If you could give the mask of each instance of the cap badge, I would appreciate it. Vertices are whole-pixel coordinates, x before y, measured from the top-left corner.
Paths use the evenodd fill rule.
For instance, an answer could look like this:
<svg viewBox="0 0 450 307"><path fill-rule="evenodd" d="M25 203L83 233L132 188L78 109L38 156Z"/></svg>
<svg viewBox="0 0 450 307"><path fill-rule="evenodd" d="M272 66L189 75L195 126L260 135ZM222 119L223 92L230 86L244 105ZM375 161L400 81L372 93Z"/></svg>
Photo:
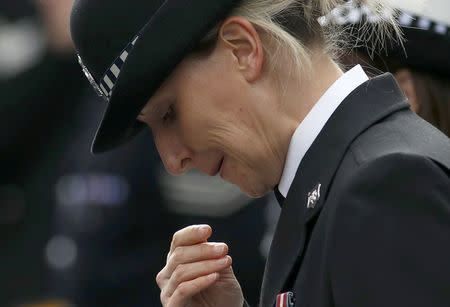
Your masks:
<svg viewBox="0 0 450 307"><path fill-rule="evenodd" d="M90 83L97 93L97 94L108 102L111 96L114 87L118 79L121 72L122 68L125 63L135 44L139 38L138 34L126 47L115 60L113 63L100 80L98 84L87 67L83 62L80 55L78 53L78 60L83 70L83 71Z"/></svg>

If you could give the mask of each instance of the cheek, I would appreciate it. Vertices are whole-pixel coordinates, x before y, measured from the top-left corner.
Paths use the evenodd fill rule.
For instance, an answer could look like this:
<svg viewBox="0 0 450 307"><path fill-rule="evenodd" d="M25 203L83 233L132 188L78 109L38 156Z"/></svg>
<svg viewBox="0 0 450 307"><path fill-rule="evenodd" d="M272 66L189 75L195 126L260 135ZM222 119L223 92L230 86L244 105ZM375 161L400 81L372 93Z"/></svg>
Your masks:
<svg viewBox="0 0 450 307"><path fill-rule="evenodd" d="M197 151L212 149L224 150L235 142L237 137L241 137L242 131L246 124L246 114L248 114L246 107L245 90L240 84L240 79L225 69L221 70L215 66L211 67L209 65L208 69L201 69L194 74L184 75L177 92L179 113L178 123L180 133L187 144Z"/></svg>
<svg viewBox="0 0 450 307"><path fill-rule="evenodd" d="M225 103L220 96L215 94L212 89L203 87L198 83L186 88L189 88L186 92L179 96L178 107L178 115L177 120L178 129L184 141L197 151L205 150L212 145L211 143L217 135L224 117L226 113L217 106Z"/></svg>
<svg viewBox="0 0 450 307"><path fill-rule="evenodd" d="M180 105L178 112L177 123L176 123L180 136L184 143L192 149L196 151L203 151L205 148L205 144L208 139L208 131L210 131L210 120L208 120L208 112L203 108L196 102L188 101L183 101Z"/></svg>

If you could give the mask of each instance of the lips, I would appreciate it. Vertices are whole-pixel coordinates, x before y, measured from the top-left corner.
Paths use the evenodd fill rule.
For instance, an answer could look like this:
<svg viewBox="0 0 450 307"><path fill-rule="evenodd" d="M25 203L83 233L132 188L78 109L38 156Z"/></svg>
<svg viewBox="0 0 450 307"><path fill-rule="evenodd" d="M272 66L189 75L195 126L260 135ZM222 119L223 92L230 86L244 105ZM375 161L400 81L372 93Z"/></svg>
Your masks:
<svg viewBox="0 0 450 307"><path fill-rule="evenodd" d="M217 172L219 172L221 177L223 178L223 173L224 163L224 159L223 157L220 163L219 171Z"/></svg>
<svg viewBox="0 0 450 307"><path fill-rule="evenodd" d="M219 174L219 172L221 173L223 163L224 159L224 157L222 157L219 161L219 162L212 176L217 176L215 175Z"/></svg>

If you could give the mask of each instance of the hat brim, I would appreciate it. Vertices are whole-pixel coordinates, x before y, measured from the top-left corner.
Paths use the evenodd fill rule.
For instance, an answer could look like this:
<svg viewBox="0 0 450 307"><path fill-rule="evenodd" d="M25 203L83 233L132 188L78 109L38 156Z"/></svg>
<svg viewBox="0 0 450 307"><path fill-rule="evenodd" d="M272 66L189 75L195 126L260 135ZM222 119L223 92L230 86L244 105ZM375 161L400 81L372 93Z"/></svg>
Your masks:
<svg viewBox="0 0 450 307"><path fill-rule="evenodd" d="M394 46L388 51L388 55L397 60L399 63L421 71L428 72L437 75L449 77L450 73L450 62L449 58L450 50L450 37L448 35L434 33L432 31L414 28L405 28L403 29L406 39L406 41L404 45L406 53L398 46Z"/></svg>
<svg viewBox="0 0 450 307"><path fill-rule="evenodd" d="M213 26L227 15L239 0L201 0L191 1L179 0L177 1L166 1L152 17L139 33L139 37L123 66L111 94L108 105L94 139L91 150L94 154L108 151L130 140L141 131L144 125L136 120L137 116L159 87L186 55L191 51Z"/></svg>

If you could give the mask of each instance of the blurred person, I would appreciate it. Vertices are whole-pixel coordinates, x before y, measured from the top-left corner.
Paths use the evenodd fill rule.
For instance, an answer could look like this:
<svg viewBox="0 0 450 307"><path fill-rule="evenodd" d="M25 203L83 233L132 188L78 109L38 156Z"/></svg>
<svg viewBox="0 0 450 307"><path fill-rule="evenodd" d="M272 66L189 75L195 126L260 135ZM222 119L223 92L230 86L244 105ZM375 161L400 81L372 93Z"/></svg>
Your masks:
<svg viewBox="0 0 450 307"><path fill-rule="evenodd" d="M246 290L250 302L257 302L264 263L258 252L258 238L262 236L264 225L258 223L263 213L256 204L265 200L251 201L235 188L219 179L214 183L195 173L188 175L182 183L166 176L160 171L152 146L148 146L145 135L123 150L101 157L92 157L88 150L90 137L104 107L103 102L86 91L80 77L81 73L72 71L76 65L68 29L68 14L72 1L43 1L34 1L44 30L47 52L39 61L25 72L5 81L3 91L4 131L9 131L2 140L9 157L3 161L10 171L4 175L5 187L14 187L24 200L21 205L29 214L12 224L4 254L38 254L23 270L39 287L31 292L29 283L19 286L22 273L18 268L22 262L19 257L10 257L3 263L10 264L2 276L11 282L5 287L6 295L1 305L31 300L44 304L47 297L64 299L79 306L155 306L159 300L157 285L151 282L165 260L162 252L170 235L177 229L200 219L214 226L219 239L235 243L234 257L241 260L235 271L247 284ZM37 262L42 273L38 275L31 269ZM227 227L231 220L236 226L233 233ZM174 191L182 198L173 199ZM16 203L9 202L9 208L16 207ZM199 183L194 191L191 182ZM30 229L19 236L21 229ZM38 236L34 237L29 233L33 230ZM21 91L11 91L19 86Z"/></svg>
<svg viewBox="0 0 450 307"><path fill-rule="evenodd" d="M10 21L14 21L25 17L34 15L34 8L31 1L25 0L27 1L19 0L4 0L0 2L0 20L4 19Z"/></svg>
<svg viewBox="0 0 450 307"><path fill-rule="evenodd" d="M43 34L34 17L34 13L33 7L29 1L20 1L2 1L0 4L0 82L22 72L33 65L35 61L41 58L45 46Z"/></svg>
<svg viewBox="0 0 450 307"><path fill-rule="evenodd" d="M43 25L44 31L35 30L34 34L38 34L39 38L30 42L40 46L43 40L44 51L36 51L36 55L28 54L24 56L36 58L33 62L29 62L21 71L13 69L14 74L6 73L0 84L1 88L1 98L2 134L0 148L3 157L2 165L6 171L2 175L12 181L21 179L33 170L33 165L38 165L35 161L39 159L39 155L47 151L38 144L48 141L43 136L53 141L56 128L63 119L48 113L48 109L63 115L68 114L80 96L80 89L84 85L84 81L71 71L76 62L73 58L73 45L65 42L57 46L52 43L44 43L58 41L60 37L67 35L68 25L55 21L57 13L39 20ZM4 61L9 61L14 52L20 53L22 48L34 49L31 45L13 44L18 41L12 38L11 51ZM58 98L64 90L69 93L62 101ZM38 22L33 22L32 27L38 27ZM23 31L18 31L16 35L24 35ZM67 79L63 80L61 76L67 74ZM49 31L54 28L59 29ZM26 62L26 58L21 59Z"/></svg>
<svg viewBox="0 0 450 307"><path fill-rule="evenodd" d="M85 73L92 85L109 104L91 146L94 153L104 152L126 143L145 127L149 127L161 158L169 173L181 174L193 168L212 176L219 174L252 197L260 197L274 189L282 208L267 262L259 306L425 306L448 306L450 299L446 286L450 272L447 264L450 252L446 239L450 233L450 141L446 136L411 112L406 98L390 73L370 79L359 65L344 73L332 55L334 48L340 49L337 28L322 28L317 19L347 1L265 1L261 0L181 1L103 1L76 0L72 13L71 32ZM163 306L245 306L244 294L233 272L227 244L209 241L213 231L209 225L193 225L174 233L165 265L157 277ZM380 1L364 1L384 23L367 34L386 34L387 28L398 34L392 11ZM122 17L125 10L132 20Z"/></svg>
<svg viewBox="0 0 450 307"><path fill-rule="evenodd" d="M450 61L448 55L450 51L450 2L443 0L431 0L426 2L416 1L399 1L394 5L398 8L397 17L405 37L404 47L393 42L387 50L376 51L362 46L356 51L349 55L345 55L343 61L350 64L359 63L374 67L379 70L392 72L407 97L413 111L450 137ZM354 32L358 31L358 25L361 19L366 17L365 8L350 4L347 8L336 11L328 16L328 22L344 22L350 25L349 29Z"/></svg>
<svg viewBox="0 0 450 307"><path fill-rule="evenodd" d="M70 31L68 22L70 15L73 0L34 0L37 6L40 15L44 23L47 35L47 43L49 48L57 52L64 52L66 53L73 50L73 43L70 36Z"/></svg>
<svg viewBox="0 0 450 307"><path fill-rule="evenodd" d="M0 166L2 170L0 177L0 239L1 243L0 262L0 306L8 306L12 303L40 296L45 290L48 273L43 251L51 233L53 202L49 193L43 193L48 187L47 177L51 172L42 162L45 156L54 149L55 136L61 123L68 116L80 96L80 88L85 87L85 81L77 74L76 63L71 54L57 53L45 45L45 33L38 28L38 20L32 14L32 9L22 12L16 8L28 6L24 1L1 2L8 8L6 22L0 25L1 62L9 63L0 67L0 123L1 127L0 146ZM68 96L62 98L63 93Z"/></svg>

